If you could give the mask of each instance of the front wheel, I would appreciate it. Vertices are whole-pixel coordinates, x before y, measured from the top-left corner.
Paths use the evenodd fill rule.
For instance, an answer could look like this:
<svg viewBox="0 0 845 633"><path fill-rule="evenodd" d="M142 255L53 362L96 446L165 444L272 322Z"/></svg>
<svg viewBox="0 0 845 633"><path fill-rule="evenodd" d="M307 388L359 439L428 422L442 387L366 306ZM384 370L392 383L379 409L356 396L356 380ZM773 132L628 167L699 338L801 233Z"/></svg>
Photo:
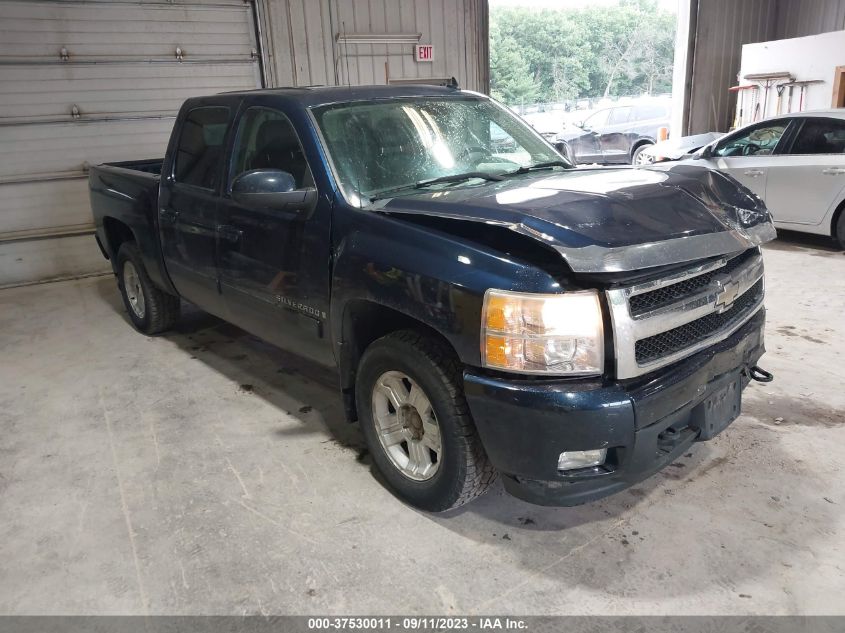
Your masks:
<svg viewBox="0 0 845 633"><path fill-rule="evenodd" d="M845 209L843 209L838 218L836 225L834 229L834 238L838 243L839 247L845 250Z"/></svg>
<svg viewBox="0 0 845 633"><path fill-rule="evenodd" d="M405 501L423 510L437 512L463 505L485 492L497 475L484 450L470 415L463 393L460 366L447 347L434 338L409 330L389 334L370 345L361 359L356 382L356 399L361 427L376 466L392 489Z"/></svg>
<svg viewBox="0 0 845 633"><path fill-rule="evenodd" d="M124 242L119 248L117 258L117 269L118 285L128 314L133 325L138 331L150 335L158 334L170 328L178 320L180 309L180 302L179 298L164 292L154 285L147 273L136 244L132 242Z"/></svg>

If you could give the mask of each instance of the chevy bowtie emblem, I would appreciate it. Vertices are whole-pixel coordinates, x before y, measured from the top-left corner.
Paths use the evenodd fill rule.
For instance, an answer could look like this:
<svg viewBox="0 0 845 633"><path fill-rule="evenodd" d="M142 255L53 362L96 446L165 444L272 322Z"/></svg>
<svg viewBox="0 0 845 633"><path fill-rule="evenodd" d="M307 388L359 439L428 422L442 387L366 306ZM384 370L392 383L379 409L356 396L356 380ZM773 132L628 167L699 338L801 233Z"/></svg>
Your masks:
<svg viewBox="0 0 845 633"><path fill-rule="evenodd" d="M737 298L739 291L739 285L736 281L730 280L718 281L719 290L717 292L715 304L719 312L723 312L729 308Z"/></svg>

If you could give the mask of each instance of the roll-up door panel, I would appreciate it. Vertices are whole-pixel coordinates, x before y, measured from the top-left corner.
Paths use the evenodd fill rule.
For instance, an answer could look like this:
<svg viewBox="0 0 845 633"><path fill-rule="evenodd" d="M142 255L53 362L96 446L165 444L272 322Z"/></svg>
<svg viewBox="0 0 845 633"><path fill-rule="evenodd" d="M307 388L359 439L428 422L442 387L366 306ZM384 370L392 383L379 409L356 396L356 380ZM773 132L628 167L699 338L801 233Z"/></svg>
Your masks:
<svg viewBox="0 0 845 633"><path fill-rule="evenodd" d="M108 268L94 243L85 174L87 164L162 157L178 110L187 97L261 86L252 3L235 0L148 2L133 0L37 1L0 1L0 285L82 274Z"/></svg>

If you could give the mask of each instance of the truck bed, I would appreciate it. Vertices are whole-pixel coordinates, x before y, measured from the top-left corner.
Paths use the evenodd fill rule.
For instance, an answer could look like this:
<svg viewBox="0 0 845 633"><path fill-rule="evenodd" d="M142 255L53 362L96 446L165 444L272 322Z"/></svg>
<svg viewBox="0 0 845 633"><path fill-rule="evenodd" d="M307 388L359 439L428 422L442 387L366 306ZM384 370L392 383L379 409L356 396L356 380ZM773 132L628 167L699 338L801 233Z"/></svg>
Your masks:
<svg viewBox="0 0 845 633"><path fill-rule="evenodd" d="M163 159L140 160L106 163L91 167L89 171L90 200L96 228L97 239L105 255L115 265L117 253L116 246L131 234L131 239L136 242L148 272L153 280L165 285L158 235L158 205L159 185Z"/></svg>
<svg viewBox="0 0 845 633"><path fill-rule="evenodd" d="M105 163L99 167L115 167L127 170L138 171L160 176L164 160L162 157L155 159L151 159Z"/></svg>

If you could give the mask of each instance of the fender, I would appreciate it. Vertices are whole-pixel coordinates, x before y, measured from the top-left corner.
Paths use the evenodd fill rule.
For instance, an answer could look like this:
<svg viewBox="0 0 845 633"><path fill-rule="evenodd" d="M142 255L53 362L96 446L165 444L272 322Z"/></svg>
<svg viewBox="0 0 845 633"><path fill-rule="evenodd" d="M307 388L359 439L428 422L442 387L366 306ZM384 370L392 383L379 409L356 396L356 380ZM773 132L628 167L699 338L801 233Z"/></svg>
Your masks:
<svg viewBox="0 0 845 633"><path fill-rule="evenodd" d="M354 226L336 227L338 234L344 236L334 250L334 266L332 276L331 329L336 358L342 359L343 325L346 308L350 301L368 301L391 309L434 329L447 339L464 364L480 366L480 320L484 293L489 288L538 292L560 292L561 284L549 274L526 262L511 258L494 250L398 219L369 211L351 210L335 216Z"/></svg>

